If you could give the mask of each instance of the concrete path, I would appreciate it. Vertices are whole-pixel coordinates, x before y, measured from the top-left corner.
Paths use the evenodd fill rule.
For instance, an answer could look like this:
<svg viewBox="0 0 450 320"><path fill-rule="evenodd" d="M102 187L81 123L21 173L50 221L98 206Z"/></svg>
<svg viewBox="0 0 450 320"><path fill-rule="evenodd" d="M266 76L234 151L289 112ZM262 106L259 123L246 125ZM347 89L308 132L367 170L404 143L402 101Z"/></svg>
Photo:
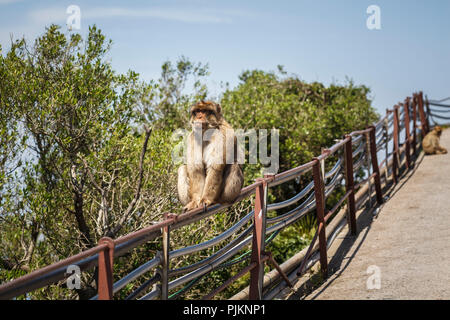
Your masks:
<svg viewBox="0 0 450 320"><path fill-rule="evenodd" d="M341 241L336 241L330 249L329 260L330 275L326 282L307 296L293 294L289 299L450 299L450 154L442 155L419 157L416 168L401 180L390 199L383 206L375 220L371 214L358 217L359 233L357 238L346 235L345 230L341 235ZM441 145L450 150L450 128L442 133Z"/></svg>

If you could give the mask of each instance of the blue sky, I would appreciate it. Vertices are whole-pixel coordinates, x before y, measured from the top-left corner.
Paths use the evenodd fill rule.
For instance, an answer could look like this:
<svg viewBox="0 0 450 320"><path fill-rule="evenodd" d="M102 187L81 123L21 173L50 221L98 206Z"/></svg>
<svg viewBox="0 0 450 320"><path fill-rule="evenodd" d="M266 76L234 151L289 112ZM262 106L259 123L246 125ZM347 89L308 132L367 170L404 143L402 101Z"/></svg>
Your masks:
<svg viewBox="0 0 450 320"><path fill-rule="evenodd" d="M81 10L81 34L86 34L88 26L95 23L114 42L110 57L113 67L121 73L131 69L139 73L142 79L147 80L158 77L161 64L168 59L174 60L183 55L197 62L209 63L211 74L208 83L214 96L221 92L220 82L229 82L232 87L238 83L238 74L247 69L275 70L278 64L284 65L286 70L297 75L305 81L318 81L328 84L332 82L343 83L348 76L358 84L365 84L372 89L373 105L381 112L416 90L423 90L430 98L439 99L450 96L450 1L377 0L257 1L216 0L114 1L54 1L0 0L0 44L7 49L11 32L15 38L25 35L27 39L33 39L44 31L44 26L55 23L65 26L68 15L65 11L69 5L78 5ZM378 5L381 10L381 30L370 30L366 27L367 9L371 5Z"/></svg>

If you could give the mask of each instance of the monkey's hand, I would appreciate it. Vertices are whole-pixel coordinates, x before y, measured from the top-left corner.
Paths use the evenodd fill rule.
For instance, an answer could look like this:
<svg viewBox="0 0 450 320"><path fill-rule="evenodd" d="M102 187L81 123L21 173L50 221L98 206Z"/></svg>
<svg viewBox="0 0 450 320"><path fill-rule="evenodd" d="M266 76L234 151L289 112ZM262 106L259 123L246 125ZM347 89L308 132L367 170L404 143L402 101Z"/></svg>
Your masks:
<svg viewBox="0 0 450 320"><path fill-rule="evenodd" d="M214 201L210 199L204 198L202 198L200 202L200 205L203 206L208 206L214 203Z"/></svg>
<svg viewBox="0 0 450 320"><path fill-rule="evenodd" d="M190 201L187 205L183 207L183 210L184 212L192 210L200 206L198 202L196 201Z"/></svg>

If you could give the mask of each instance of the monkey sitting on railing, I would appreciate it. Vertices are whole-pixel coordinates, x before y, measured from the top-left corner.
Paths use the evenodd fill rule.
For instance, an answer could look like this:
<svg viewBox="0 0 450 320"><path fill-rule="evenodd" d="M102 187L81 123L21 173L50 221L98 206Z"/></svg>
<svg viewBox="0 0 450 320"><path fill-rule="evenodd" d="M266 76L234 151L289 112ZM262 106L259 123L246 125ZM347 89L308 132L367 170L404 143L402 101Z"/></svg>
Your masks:
<svg viewBox="0 0 450 320"><path fill-rule="evenodd" d="M428 155L437 154L446 154L447 150L444 148L440 146L440 137L442 132L442 128L440 126L436 126L435 128L424 137L422 144L424 152Z"/></svg>
<svg viewBox="0 0 450 320"><path fill-rule="evenodd" d="M232 128L223 117L220 105L210 101L201 101L190 108L190 123L193 129L187 140L187 163L181 166L178 171L178 192L180 201L184 206L184 210L190 210L201 206L205 207L214 203L231 204L240 194L244 179L242 169L236 158L236 150L237 146L236 137Z"/></svg>

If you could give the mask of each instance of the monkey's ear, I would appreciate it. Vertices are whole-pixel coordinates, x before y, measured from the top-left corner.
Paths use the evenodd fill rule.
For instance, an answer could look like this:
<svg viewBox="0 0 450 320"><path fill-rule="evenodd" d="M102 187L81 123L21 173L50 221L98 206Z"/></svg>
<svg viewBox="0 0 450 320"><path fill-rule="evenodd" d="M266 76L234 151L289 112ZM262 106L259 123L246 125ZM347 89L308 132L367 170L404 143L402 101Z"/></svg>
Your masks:
<svg viewBox="0 0 450 320"><path fill-rule="evenodd" d="M216 109L219 114L222 114L222 109L220 105L221 104L216 103L215 106L216 104Z"/></svg>

